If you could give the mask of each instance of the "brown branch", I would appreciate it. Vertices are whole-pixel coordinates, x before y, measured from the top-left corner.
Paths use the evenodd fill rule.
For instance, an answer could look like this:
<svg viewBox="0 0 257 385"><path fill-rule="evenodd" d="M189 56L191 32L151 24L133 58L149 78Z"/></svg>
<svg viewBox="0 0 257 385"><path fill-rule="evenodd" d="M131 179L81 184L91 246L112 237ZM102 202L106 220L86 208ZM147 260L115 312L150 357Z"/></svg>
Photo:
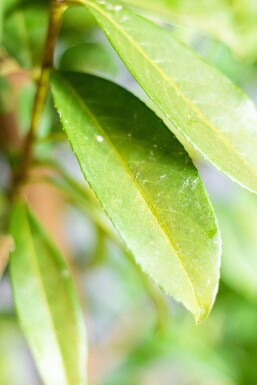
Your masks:
<svg viewBox="0 0 257 385"><path fill-rule="evenodd" d="M19 193L20 186L27 178L33 154L33 145L37 129L39 125L47 94L49 79L49 74L53 64L54 47L57 39L60 27L62 15L67 6L64 0L52 0L51 3L49 20L48 29L40 76L38 83L33 109L30 128L24 142L20 166L14 176L10 196L11 199Z"/></svg>

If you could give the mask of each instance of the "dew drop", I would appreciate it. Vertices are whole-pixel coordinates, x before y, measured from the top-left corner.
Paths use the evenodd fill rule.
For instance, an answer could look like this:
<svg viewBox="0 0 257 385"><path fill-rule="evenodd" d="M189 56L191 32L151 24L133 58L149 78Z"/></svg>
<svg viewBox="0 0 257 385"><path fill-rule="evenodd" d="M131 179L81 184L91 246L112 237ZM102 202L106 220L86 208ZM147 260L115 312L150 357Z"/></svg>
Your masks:
<svg viewBox="0 0 257 385"><path fill-rule="evenodd" d="M119 4L115 5L109 4L107 4L106 8L108 9L106 10L118 12L121 10L122 10L123 6Z"/></svg>
<svg viewBox="0 0 257 385"><path fill-rule="evenodd" d="M123 6L118 4L119 5L115 5L113 9L115 10L113 11L120 12L118 11L122 10Z"/></svg>
<svg viewBox="0 0 257 385"><path fill-rule="evenodd" d="M103 143L104 139L101 135L97 135L96 138L97 141L101 143L102 141Z"/></svg>
<svg viewBox="0 0 257 385"><path fill-rule="evenodd" d="M197 179L193 179L192 182L192 189L196 189L198 182L198 180Z"/></svg>

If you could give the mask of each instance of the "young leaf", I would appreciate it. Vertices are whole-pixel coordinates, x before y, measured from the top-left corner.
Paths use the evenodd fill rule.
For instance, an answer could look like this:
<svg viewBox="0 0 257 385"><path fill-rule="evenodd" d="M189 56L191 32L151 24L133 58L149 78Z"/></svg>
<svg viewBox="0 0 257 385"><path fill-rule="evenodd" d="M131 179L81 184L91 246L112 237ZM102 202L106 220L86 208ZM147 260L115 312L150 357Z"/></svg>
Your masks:
<svg viewBox="0 0 257 385"><path fill-rule="evenodd" d="M86 343L83 317L69 273L68 269L60 254L27 208L23 203L18 203L13 210L11 218L10 230L15 242L15 251L11 253L10 270L16 307L23 331L32 350L38 368L43 380L46 385L85 385L86 359Z"/></svg>
<svg viewBox="0 0 257 385"><path fill-rule="evenodd" d="M206 64L188 48L173 38L169 32L141 17L136 15L119 5L103 1L80 0L90 9L123 61L157 107L159 112L171 130L177 132L190 142L215 166L241 185L257 193L257 114L253 104L244 93L220 73Z"/></svg>
<svg viewBox="0 0 257 385"><path fill-rule="evenodd" d="M52 78L52 88L56 106L67 134L85 177L92 187L125 243L132 252L143 269L164 291L183 303L194 315L197 321L204 319L210 311L217 289L219 273L220 239L214 214L203 185L193 164L181 145L157 117L140 101L123 89L107 81L92 76L72 73L53 73Z"/></svg>

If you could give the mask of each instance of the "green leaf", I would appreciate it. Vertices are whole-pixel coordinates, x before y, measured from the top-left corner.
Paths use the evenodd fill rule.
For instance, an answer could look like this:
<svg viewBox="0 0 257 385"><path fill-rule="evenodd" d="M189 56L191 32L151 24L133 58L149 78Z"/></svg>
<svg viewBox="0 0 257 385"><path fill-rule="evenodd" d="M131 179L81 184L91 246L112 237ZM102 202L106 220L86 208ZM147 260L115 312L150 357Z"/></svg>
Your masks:
<svg viewBox="0 0 257 385"><path fill-rule="evenodd" d="M31 348L40 373L46 385L85 385L86 359L86 342L83 317L71 279L68 269L60 254L28 209L23 203L17 203L12 213L11 218L10 230L16 246L11 255L10 270L16 307L23 331Z"/></svg>
<svg viewBox="0 0 257 385"><path fill-rule="evenodd" d="M123 89L107 81L92 76L72 73L52 74L53 93L57 109L61 117L62 122L85 177L95 192L125 243L132 252L143 269L164 291L183 303L194 315L198 322L208 315L216 294L219 274L220 239L214 214L203 185L193 164L181 145L157 117L140 101Z"/></svg>
<svg viewBox="0 0 257 385"><path fill-rule="evenodd" d="M159 113L171 130L188 141L219 169L241 185L257 193L257 114L253 104L246 95L225 77L216 70L210 67L188 48L173 38L169 32L118 5L102 1L80 0L90 9L123 61L139 83L156 105Z"/></svg>
<svg viewBox="0 0 257 385"><path fill-rule="evenodd" d="M4 1L0 2L0 45L2 42L2 34L3 22L4 6Z"/></svg>
<svg viewBox="0 0 257 385"><path fill-rule="evenodd" d="M138 10L142 13L165 21L174 25L178 25L180 29L182 27L190 28L191 32L200 31L206 34L206 33L223 42L233 50L238 52L238 37L233 24L233 10L226 0L223 2L207 2L204 0L200 0L188 2L188 0L171 1L163 0L125 0L120 2L136 10ZM223 17L225 13L227 17Z"/></svg>
<svg viewBox="0 0 257 385"><path fill-rule="evenodd" d="M3 28L3 44L10 55L18 60L21 65L26 68L32 68L41 64L43 48L44 46L46 35L48 19L48 3L39 1L41 2L36 4L31 2L27 4L21 4L13 9L11 9L7 15Z"/></svg>
<svg viewBox="0 0 257 385"><path fill-rule="evenodd" d="M241 59L254 62L257 54L255 41L257 28L256 24L257 10L255 0L230 2L226 0L207 2L204 0L191 1L185 0L174 1L160 0L123 0L118 3L124 4L136 10L138 10L145 15L160 19L173 25L191 30L192 35L198 31L211 36L226 44L235 55Z"/></svg>
<svg viewBox="0 0 257 385"><path fill-rule="evenodd" d="M11 107L13 103L12 94L12 87L9 81L6 77L0 75L0 115L3 115L9 112Z"/></svg>
<svg viewBox="0 0 257 385"><path fill-rule="evenodd" d="M73 47L65 51L61 59L60 68L67 71L86 72L98 75L108 75L113 77L117 72L117 66L114 62L112 56L108 50L102 45L94 43L85 43Z"/></svg>

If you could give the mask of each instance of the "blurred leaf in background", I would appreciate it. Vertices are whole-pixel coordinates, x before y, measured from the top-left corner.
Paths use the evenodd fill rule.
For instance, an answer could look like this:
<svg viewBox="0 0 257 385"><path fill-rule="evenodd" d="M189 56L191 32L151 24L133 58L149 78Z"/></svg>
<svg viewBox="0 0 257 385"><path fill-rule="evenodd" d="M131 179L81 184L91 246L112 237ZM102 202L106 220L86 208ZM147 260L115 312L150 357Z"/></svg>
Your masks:
<svg viewBox="0 0 257 385"><path fill-rule="evenodd" d="M44 43L45 43L48 19L48 7L49 1L40 0L36 3L31 1L19 1L11 3L6 0L5 21L3 25L3 44L6 48L11 56L16 59L23 68L30 69L34 69L39 66L42 60L42 55Z"/></svg>

